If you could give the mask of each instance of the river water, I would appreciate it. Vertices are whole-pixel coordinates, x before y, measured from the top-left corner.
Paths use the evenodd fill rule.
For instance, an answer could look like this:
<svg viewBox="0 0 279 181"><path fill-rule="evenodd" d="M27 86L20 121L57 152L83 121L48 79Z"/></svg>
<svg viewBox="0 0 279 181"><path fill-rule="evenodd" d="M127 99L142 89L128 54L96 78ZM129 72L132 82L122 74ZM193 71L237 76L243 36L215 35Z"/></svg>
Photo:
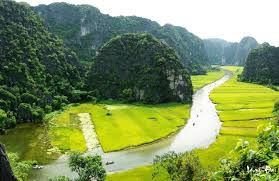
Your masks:
<svg viewBox="0 0 279 181"><path fill-rule="evenodd" d="M191 109L190 118L187 123L178 133L167 138L154 143L141 146L131 149L109 153L105 153L100 149L86 153L86 155L91 155L97 153L102 156L104 163L108 161L112 161L115 163L105 167L107 172L114 172L126 170L139 166L151 164L155 156L163 154L169 151L182 152L189 151L198 148L206 148L215 141L221 127L221 123L218 116L214 104L210 101L209 95L212 90L230 79L231 73L227 71L224 77L198 90L193 96L193 103ZM70 170L67 163L68 157L64 155L57 160L45 166L43 169L34 171L31 177L31 180L45 181L49 178L63 175L74 179L77 175Z"/></svg>

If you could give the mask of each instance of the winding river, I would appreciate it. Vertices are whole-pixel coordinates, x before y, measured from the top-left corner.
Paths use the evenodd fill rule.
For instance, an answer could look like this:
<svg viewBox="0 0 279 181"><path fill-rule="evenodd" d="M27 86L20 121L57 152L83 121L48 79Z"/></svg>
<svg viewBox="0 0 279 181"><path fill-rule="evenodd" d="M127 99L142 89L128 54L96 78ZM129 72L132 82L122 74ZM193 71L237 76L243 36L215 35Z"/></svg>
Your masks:
<svg viewBox="0 0 279 181"><path fill-rule="evenodd" d="M221 123L219 119L214 104L210 101L209 95L212 90L230 79L231 75L230 71L225 71L224 77L198 90L193 96L193 103L191 109L190 118L187 123L178 133L167 138L154 143L141 146L131 149L108 153L103 153L100 148L94 151L87 152L86 154L95 154L96 152L102 156L104 162L112 161L115 163L104 167L109 172L115 172L134 168L134 167L151 164L155 155L160 155L169 151L182 152L188 151L197 148L206 148L215 141L221 127ZM46 166L40 170L34 171L31 180L35 180L46 181L50 177L62 175L72 178L76 177L77 175L71 171L68 167L67 161L68 157L64 155L57 160Z"/></svg>

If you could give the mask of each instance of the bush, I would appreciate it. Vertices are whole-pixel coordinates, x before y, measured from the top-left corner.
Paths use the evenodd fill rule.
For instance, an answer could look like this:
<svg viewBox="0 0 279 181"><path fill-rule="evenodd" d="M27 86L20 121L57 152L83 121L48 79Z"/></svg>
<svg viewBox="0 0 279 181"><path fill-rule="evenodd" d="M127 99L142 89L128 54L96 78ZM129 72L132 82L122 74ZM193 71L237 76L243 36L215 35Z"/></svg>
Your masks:
<svg viewBox="0 0 279 181"><path fill-rule="evenodd" d="M30 104L24 103L20 103L19 107L18 108L18 119L23 122L24 121L32 121L32 108Z"/></svg>
<svg viewBox="0 0 279 181"><path fill-rule="evenodd" d="M0 109L4 109L2 110L8 111L9 109L9 107L6 101L0 99Z"/></svg>
<svg viewBox="0 0 279 181"><path fill-rule="evenodd" d="M80 154L78 153L74 153L70 155L69 161L69 165L72 171L74 171L78 173L79 177L77 180L78 181L87 181L91 180L104 181L106 176L106 173L104 168L103 167L102 163L101 156L96 155L94 156L88 156L84 157Z"/></svg>
<svg viewBox="0 0 279 181"><path fill-rule="evenodd" d="M154 160L154 168L153 177L155 177L161 173L159 172L167 172L171 180L176 181L199 181L203 180L207 177L207 173L203 167L202 167L198 157L192 152L187 152L182 154L178 154L174 152L170 152L160 156L156 156Z"/></svg>
<svg viewBox="0 0 279 181"><path fill-rule="evenodd" d="M13 153L9 153L8 155L9 159L13 172L15 176L18 180L19 181L24 181L28 179L28 175L32 169L32 165L36 162L34 161L20 161L18 155Z"/></svg>
<svg viewBox="0 0 279 181"><path fill-rule="evenodd" d="M16 121L15 117L10 113L12 112L8 112L8 115L4 110L0 109L0 128L4 129L11 128L15 127L16 125Z"/></svg>
<svg viewBox="0 0 279 181"><path fill-rule="evenodd" d="M247 180L256 181L260 180L271 181L279 180L279 173L278 175L279 167L279 151L279 129L277 125L270 125L264 128L258 128L262 130L257 139L257 146L255 147L250 146L248 142L243 140L238 143L229 157L221 160L221 167L220 171L216 172L214 176L216 180L223 180L227 181L236 180Z"/></svg>
<svg viewBox="0 0 279 181"><path fill-rule="evenodd" d="M68 100L69 99L65 96L55 96L52 103L52 108L56 110L61 109L65 104L69 103Z"/></svg>
<svg viewBox="0 0 279 181"><path fill-rule="evenodd" d="M5 111L1 109L0 110L0 128L5 128L5 123L7 119L7 115Z"/></svg>
<svg viewBox="0 0 279 181"><path fill-rule="evenodd" d="M34 102L36 105L38 101L37 97L36 97L33 95L29 93L25 93L21 95L21 102L30 104L31 106Z"/></svg>

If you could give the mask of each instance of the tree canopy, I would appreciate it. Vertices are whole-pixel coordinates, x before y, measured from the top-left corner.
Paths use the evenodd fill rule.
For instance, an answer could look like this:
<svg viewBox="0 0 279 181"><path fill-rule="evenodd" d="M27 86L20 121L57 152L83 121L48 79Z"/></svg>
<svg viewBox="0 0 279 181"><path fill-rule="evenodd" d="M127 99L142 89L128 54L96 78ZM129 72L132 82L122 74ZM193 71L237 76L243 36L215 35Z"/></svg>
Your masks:
<svg viewBox="0 0 279 181"><path fill-rule="evenodd" d="M210 66L204 46L203 42L200 38L189 32L184 28L168 24L161 26L156 22L144 18L133 16L125 16L113 17L102 13L95 7L88 5L73 5L65 3L53 3L49 5L41 5L34 7L35 12L41 17L52 32L62 38L67 46L71 47L77 54L80 60L86 64L92 60L92 57L96 55L100 47L112 38L125 33L142 33L147 32L164 42L174 49L183 65L186 67L191 74L205 74L204 67Z"/></svg>
<svg viewBox="0 0 279 181"><path fill-rule="evenodd" d="M247 58L247 59L241 78L242 81L260 83L260 84L264 84L279 85L279 49L278 47L274 47L267 44L265 44L260 47L251 51Z"/></svg>
<svg viewBox="0 0 279 181"><path fill-rule="evenodd" d="M191 81L189 75L180 62L173 49L172 49L149 34L123 34L125 35L115 37L108 42L100 49L99 53L96 57L88 74L88 77L86 82L89 90L95 92L96 96L103 98L123 99L127 101L141 101L149 103L155 103L171 101L175 101L190 102L193 91Z"/></svg>
<svg viewBox="0 0 279 181"><path fill-rule="evenodd" d="M79 65L75 53L64 47L63 42L48 31L40 19L32 10L28 5L22 4L7 0L3 0L0 6L0 86L0 107L2 116L6 114L7 117L4 124L2 120L0 126L5 128L14 126L15 118L18 122L33 121L41 121L45 110L50 111L54 107L59 107L56 103L61 100L60 96L65 96L71 101L73 90L78 89L82 86L82 81L79 72Z"/></svg>

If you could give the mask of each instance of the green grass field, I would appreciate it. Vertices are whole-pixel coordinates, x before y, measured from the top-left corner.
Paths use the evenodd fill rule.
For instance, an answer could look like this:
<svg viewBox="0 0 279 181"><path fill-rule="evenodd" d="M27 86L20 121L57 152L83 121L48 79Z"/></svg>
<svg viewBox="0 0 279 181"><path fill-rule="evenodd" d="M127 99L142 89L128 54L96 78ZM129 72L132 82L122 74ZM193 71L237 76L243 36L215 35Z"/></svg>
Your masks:
<svg viewBox="0 0 279 181"><path fill-rule="evenodd" d="M173 103L154 105L132 104L126 104L114 103L110 104L83 104L70 107L54 119L56 125L61 125L64 129L50 130L50 135L54 135L51 139L53 144L59 148L68 147L68 138L73 133L65 131L63 125L69 127L73 115L85 112L90 113L95 127L98 138L102 147L105 152L113 151L135 146L154 141L166 136L176 131L185 124L189 116L189 112L190 106L185 104ZM74 135L82 137L82 133ZM84 143L77 145L85 145Z"/></svg>
<svg viewBox="0 0 279 181"><path fill-rule="evenodd" d="M214 72L209 72L205 75L195 75L191 76L192 84L193 84L193 88L194 92L199 89L206 85L215 81L223 77L224 75L224 71L212 71Z"/></svg>

